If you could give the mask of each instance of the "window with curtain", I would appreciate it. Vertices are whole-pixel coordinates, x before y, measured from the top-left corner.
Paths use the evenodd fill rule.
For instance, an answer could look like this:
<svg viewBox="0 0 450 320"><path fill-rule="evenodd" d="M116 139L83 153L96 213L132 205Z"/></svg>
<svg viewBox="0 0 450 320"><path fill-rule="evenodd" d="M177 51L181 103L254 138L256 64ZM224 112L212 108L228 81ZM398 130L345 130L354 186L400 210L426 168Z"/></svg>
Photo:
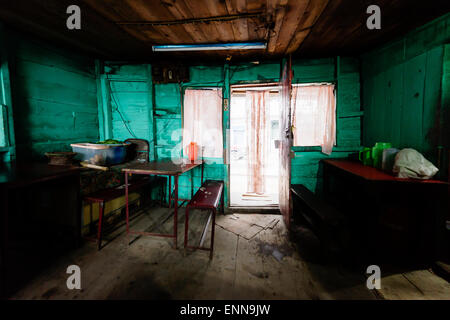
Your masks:
<svg viewBox="0 0 450 320"><path fill-rule="evenodd" d="M321 146L323 154L331 154L336 138L336 103L333 84L312 84L310 85L294 85L292 89L291 103L292 109L293 143L294 146Z"/></svg>
<svg viewBox="0 0 450 320"><path fill-rule="evenodd" d="M219 158L223 158L223 143L222 120L222 90L219 88L211 89L186 89L184 94L183 129L183 149L186 154L186 147L192 142L196 142L203 157Z"/></svg>

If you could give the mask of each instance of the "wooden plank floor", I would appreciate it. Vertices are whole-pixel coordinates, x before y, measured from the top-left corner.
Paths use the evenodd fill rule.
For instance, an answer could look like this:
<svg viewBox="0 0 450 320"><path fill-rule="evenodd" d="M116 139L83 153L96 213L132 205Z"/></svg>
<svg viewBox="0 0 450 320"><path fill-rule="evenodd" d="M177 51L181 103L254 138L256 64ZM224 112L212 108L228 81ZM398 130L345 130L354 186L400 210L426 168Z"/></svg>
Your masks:
<svg viewBox="0 0 450 320"><path fill-rule="evenodd" d="M366 288L364 275L357 272L351 272L338 266L309 262L301 257L298 250L286 239L286 229L280 216L274 215L280 221L272 228L266 228L249 240L216 225L215 251L213 261L208 260L208 252L200 251L183 251L184 227L184 209L179 214L179 250L173 250L173 240L168 238L142 237L127 239L123 226L107 237L113 239L100 251L96 251L96 244L88 242L81 248L66 255L53 264L52 268L45 270L26 287L15 295L12 299L376 299L382 296ZM169 208L154 208L132 221L132 229L162 232L171 232L173 226ZM207 216L198 210L190 213L190 239L192 244L198 241ZM77 264L81 270L81 290L68 290L66 286L67 276L66 271L67 265ZM433 281L423 285L423 294L429 297L434 297ZM446 297L445 287L439 282L439 297ZM390 291L384 298L400 298ZM249 215L249 219L258 219L258 215ZM217 219L224 219L224 216L218 215ZM210 239L208 234L204 244ZM413 276L420 278L420 273ZM415 281L411 275L410 281Z"/></svg>
<svg viewBox="0 0 450 320"><path fill-rule="evenodd" d="M392 300L450 300L450 284L444 279L436 275L431 270L418 270L386 276L381 278L381 289L377 290L382 298Z"/></svg>

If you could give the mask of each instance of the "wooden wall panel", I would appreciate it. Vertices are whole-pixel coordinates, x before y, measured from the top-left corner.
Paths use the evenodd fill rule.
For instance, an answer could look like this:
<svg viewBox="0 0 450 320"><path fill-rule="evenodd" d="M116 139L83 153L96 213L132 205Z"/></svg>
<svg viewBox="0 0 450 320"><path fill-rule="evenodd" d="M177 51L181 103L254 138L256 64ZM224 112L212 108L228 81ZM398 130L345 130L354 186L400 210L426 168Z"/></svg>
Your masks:
<svg viewBox="0 0 450 320"><path fill-rule="evenodd" d="M441 90L442 94L440 98L440 116L437 120L439 130L435 130L438 136L438 143L444 147L442 156L441 160L443 164L443 167L441 171L440 176L450 182L450 44L446 44L444 47L443 57L442 76L442 83Z"/></svg>
<svg viewBox="0 0 450 320"><path fill-rule="evenodd" d="M230 84L247 83L253 82L251 83L263 82L267 83L274 82L278 82L280 79L280 63L269 63L253 64L242 64L230 66Z"/></svg>
<svg viewBox="0 0 450 320"><path fill-rule="evenodd" d="M299 83L322 82L332 82L336 80L335 71L336 67L334 58L326 58L324 59L316 59L294 60L292 67L293 71L293 83Z"/></svg>
<svg viewBox="0 0 450 320"><path fill-rule="evenodd" d="M335 158L346 158L351 152L339 152L334 151L330 157L318 151L309 151L307 152L295 152L295 158L292 159L291 166L291 170L292 174L291 181L292 184L301 184L308 188L311 191L319 195L321 195L323 191L322 186L323 188L322 182L323 174L320 161L324 159Z"/></svg>
<svg viewBox="0 0 450 320"><path fill-rule="evenodd" d="M383 124L385 124L385 133L389 127L386 125L394 126L398 125L402 126L400 142L400 146L409 146L415 149L422 149L422 140L424 136L422 130L423 116L424 90L426 66L426 54L422 54L405 62L404 77L404 92L402 114L401 120L397 123L392 123L390 118L386 115L384 118ZM384 134L385 139L389 138L388 134ZM380 110L380 114L382 111L387 112L387 110Z"/></svg>
<svg viewBox="0 0 450 320"><path fill-rule="evenodd" d="M17 158L22 161L31 158L43 158L45 152L54 151L71 151L70 143L94 141L98 139L98 132L97 91L93 60L30 39L19 33L12 33L15 35L9 37L8 49L10 56L12 92L14 111L14 120L17 149Z"/></svg>
<svg viewBox="0 0 450 320"><path fill-rule="evenodd" d="M406 36L362 56L362 75L364 118L364 145L371 146L378 141L392 142L394 146L399 148L412 147L425 154L430 160L435 161L437 156L438 134L438 111L440 100L442 67L443 61L443 43L450 41L450 15L447 15L410 33Z"/></svg>
<svg viewBox="0 0 450 320"><path fill-rule="evenodd" d="M148 140L151 146L154 142L153 123L153 109L152 87L149 74L151 68L146 64L122 65L110 64L107 63L105 67L106 91L101 93L107 95L108 107L111 111L112 138L123 141L129 138L136 138ZM153 149L149 156L153 158Z"/></svg>

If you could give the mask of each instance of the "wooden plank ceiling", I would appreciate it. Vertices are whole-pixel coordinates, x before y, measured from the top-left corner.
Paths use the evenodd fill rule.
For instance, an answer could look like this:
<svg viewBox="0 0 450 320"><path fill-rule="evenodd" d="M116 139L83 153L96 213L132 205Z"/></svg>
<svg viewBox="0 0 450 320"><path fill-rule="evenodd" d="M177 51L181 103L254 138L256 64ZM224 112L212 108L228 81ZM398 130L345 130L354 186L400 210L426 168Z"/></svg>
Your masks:
<svg viewBox="0 0 450 320"><path fill-rule="evenodd" d="M260 58L276 58L289 54L299 57L306 56L328 56L338 54L356 54L389 40L450 11L450 0L421 1L409 0L253 0L74 0L15 0L2 3L0 9L0 19L17 27L45 38L77 47L92 54L109 59L133 60L140 59L167 59L172 58L204 60L223 60L230 54L233 60ZM262 41L267 43L266 50L193 52L154 54L150 46L157 44L181 44L247 42ZM66 29L66 7L71 4L80 5L82 12L82 30L70 31ZM382 14L382 29L374 31L366 29L366 7L371 4L379 4Z"/></svg>

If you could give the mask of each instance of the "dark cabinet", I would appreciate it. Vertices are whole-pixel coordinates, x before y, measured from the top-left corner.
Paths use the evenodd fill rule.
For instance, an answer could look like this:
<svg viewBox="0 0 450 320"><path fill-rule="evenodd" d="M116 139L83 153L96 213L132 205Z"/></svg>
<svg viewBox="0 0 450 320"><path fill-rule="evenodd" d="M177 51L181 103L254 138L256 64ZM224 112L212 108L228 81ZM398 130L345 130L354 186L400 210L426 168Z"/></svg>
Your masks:
<svg viewBox="0 0 450 320"><path fill-rule="evenodd" d="M49 166L45 164L34 165L15 165L2 169L0 176L1 202L2 206L1 215L1 224L2 236L0 265L1 269L1 297L8 297L23 286L44 268L49 266L58 257L79 246L81 225L80 178L78 169L71 167L65 167Z"/></svg>

